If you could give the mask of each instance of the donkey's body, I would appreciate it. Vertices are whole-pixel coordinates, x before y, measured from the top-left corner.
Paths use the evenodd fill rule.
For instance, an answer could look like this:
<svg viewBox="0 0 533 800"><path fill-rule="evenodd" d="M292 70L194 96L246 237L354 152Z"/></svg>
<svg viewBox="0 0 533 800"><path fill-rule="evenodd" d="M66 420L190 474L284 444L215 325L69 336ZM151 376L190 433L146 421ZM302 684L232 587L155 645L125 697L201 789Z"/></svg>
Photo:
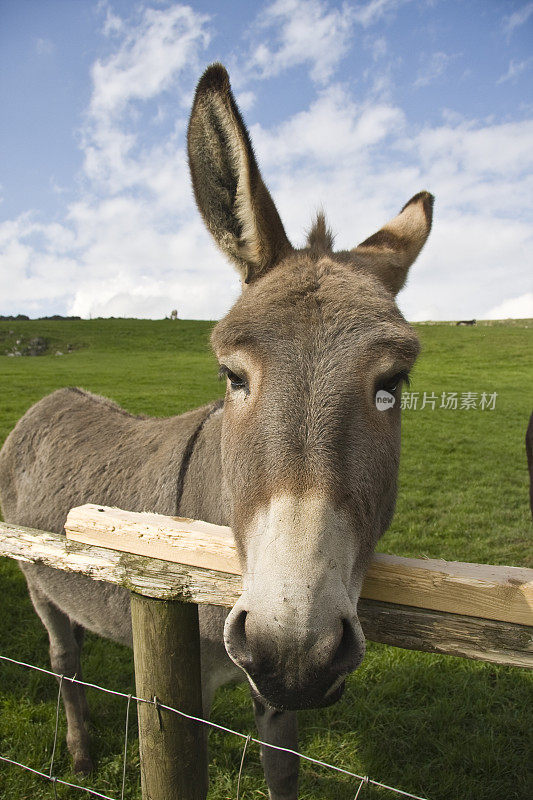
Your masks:
<svg viewBox="0 0 533 800"><path fill-rule="evenodd" d="M6 518L31 527L61 533L70 507L100 498L99 502L131 510L149 509L167 515L183 514L219 524L226 524L221 496L220 440L220 413L207 406L176 417L158 419L132 416L107 399L76 389L60 389L35 404L19 422L8 438L0 454L0 471L10 477L2 485L2 508ZM66 613L73 622L101 635L131 646L132 638L128 590L32 564L22 566L33 588L37 589ZM180 508L177 508L177 482L188 442L199 431L185 477ZM219 655L233 673L237 670L221 646L222 627L217 632ZM225 615L222 609L205 608L223 624ZM204 664L211 661L206 650Z"/></svg>
<svg viewBox="0 0 533 800"><path fill-rule="evenodd" d="M171 419L134 418L110 402L78 390L59 390L30 409L9 437L0 455L0 497L6 521L61 532L69 507L88 502L194 517L232 526L243 572L243 594L229 614L217 608L200 609L204 714L217 685L246 676L251 686L260 737L272 743L296 749L296 709L334 703L342 694L345 676L358 666L364 654L364 640L356 609L364 573L378 540L393 518L400 445L399 391L419 351L416 337L393 301L430 231L433 199L426 191L414 196L393 220L353 250L336 253L323 217L319 216L302 251L293 249L260 173L224 69L216 64L207 70L198 85L188 131L189 160L196 199L210 233L240 271L245 286L241 297L214 330L211 343L228 380L223 410L208 406ZM128 593L37 565L23 567L35 607L49 631L53 669L68 676L80 671L79 655L84 627L129 644L131 632ZM77 687L62 685L68 722L68 743L78 769L90 768L84 695ZM294 800L297 795L297 758L267 748L262 759L272 800Z"/></svg>
<svg viewBox="0 0 533 800"><path fill-rule="evenodd" d="M63 533L66 516L71 507L93 500L129 510L149 509L170 516L178 513L219 524L227 524L221 493L220 433L221 409L212 404L172 418L153 418L130 415L113 402L80 389L71 388L56 391L31 407L8 437L0 453L1 499L4 518L26 526ZM32 599L50 634L52 663L55 671L69 675L80 674L79 655L74 633L86 629L129 646L132 642L129 590L35 564L22 565L28 582ZM245 677L228 657L223 644L223 628L227 609L202 606L199 611L201 628L204 708L208 713L214 690L221 684ZM70 744L78 768L89 767L87 747L71 740ZM182 489L177 497L181 469L185 457L187 461ZM189 455L188 446L193 438L195 446ZM79 691L73 688L74 704Z"/></svg>

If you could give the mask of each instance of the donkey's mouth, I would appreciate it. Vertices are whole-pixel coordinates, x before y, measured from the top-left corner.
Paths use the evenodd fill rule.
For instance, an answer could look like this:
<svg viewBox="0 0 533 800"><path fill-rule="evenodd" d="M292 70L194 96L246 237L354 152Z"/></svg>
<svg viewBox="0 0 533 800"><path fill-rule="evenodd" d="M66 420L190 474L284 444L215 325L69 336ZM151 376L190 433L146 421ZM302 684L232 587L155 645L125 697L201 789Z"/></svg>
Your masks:
<svg viewBox="0 0 533 800"><path fill-rule="evenodd" d="M314 706L309 706L318 708L325 707L332 705L339 701L344 693L346 684L344 678L341 682L335 685L328 690L324 696L322 701L318 705Z"/></svg>
<svg viewBox="0 0 533 800"><path fill-rule="evenodd" d="M253 680L248 676L252 697L259 701L261 704L266 705L281 711L295 711L300 710L326 707L335 704L343 695L345 688L345 682L344 678L340 683L336 681L325 694L320 695L312 689L306 692L302 691L291 693L284 692L277 690L272 691L271 688L263 687L264 692L260 690Z"/></svg>

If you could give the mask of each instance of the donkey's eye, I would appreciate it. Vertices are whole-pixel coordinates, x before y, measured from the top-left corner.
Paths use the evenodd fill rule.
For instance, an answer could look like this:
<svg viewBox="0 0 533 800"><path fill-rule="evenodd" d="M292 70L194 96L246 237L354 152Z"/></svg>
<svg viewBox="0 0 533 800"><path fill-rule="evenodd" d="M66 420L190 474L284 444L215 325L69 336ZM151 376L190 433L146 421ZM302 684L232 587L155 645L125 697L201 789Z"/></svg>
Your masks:
<svg viewBox="0 0 533 800"><path fill-rule="evenodd" d="M234 390L244 389L247 393L249 390L248 383L245 377L241 377L232 371L225 365L220 365L219 374L219 378L227 377L229 379L231 387Z"/></svg>
<svg viewBox="0 0 533 800"><path fill-rule="evenodd" d="M408 388L410 385L410 379L407 371L402 371L378 383L377 390L384 389L393 395L401 386L404 382Z"/></svg>

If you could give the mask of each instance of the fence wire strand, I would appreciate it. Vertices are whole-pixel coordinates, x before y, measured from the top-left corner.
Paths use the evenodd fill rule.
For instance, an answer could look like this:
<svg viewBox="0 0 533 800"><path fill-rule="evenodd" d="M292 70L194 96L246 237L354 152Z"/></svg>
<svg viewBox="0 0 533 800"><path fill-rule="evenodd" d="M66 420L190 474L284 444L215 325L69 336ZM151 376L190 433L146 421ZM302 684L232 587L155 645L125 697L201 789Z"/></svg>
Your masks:
<svg viewBox="0 0 533 800"><path fill-rule="evenodd" d="M359 786L355 795L354 800L357 800L364 785L367 785L369 780L367 775L361 779Z"/></svg>
<svg viewBox="0 0 533 800"><path fill-rule="evenodd" d="M46 773L40 771L21 763L7 757L0 755L0 760L17 766L27 771L51 781L55 790L55 784L58 783L67 786L71 788L78 789L98 798L103 798L103 800L118 800L91 788L71 783L55 776L51 777Z"/></svg>
<svg viewBox="0 0 533 800"><path fill-rule="evenodd" d="M125 727L124 745L123 766L122 782L121 795L121 800L124 800L125 784L126 776L127 754L128 737L129 715L132 697L129 693L126 712Z"/></svg>
<svg viewBox="0 0 533 800"><path fill-rule="evenodd" d="M248 735L245 742L241 758L240 766L238 776L237 785L236 800L239 800L240 796L240 788L241 778L245 757L246 753L251 737Z"/></svg>
<svg viewBox="0 0 533 800"><path fill-rule="evenodd" d="M54 739L50 769L48 774L1 755L0 760L10 763L52 781L55 793L55 784L58 783L77 789L104 800L119 800L87 787L70 783L52 775L58 734L59 710L62 683L66 681L124 698L128 701L126 713L122 784L120 800L124 800L129 714L131 701L153 705L158 713L161 722L160 710L163 709L187 719L241 738L245 740L238 777L237 790L237 798L239 798L240 782L246 752L250 742L282 752L288 753L314 764L351 777L360 781L354 800L358 799L363 786L370 784L390 791L413 800L427 800L427 799L351 771L325 762L292 749L272 744L214 722L187 713L164 704L155 695L152 699L140 698L134 695L114 690L72 677L58 674L51 670L20 661L0 654L0 660L7 662L55 677L60 681L56 711L56 718Z"/></svg>

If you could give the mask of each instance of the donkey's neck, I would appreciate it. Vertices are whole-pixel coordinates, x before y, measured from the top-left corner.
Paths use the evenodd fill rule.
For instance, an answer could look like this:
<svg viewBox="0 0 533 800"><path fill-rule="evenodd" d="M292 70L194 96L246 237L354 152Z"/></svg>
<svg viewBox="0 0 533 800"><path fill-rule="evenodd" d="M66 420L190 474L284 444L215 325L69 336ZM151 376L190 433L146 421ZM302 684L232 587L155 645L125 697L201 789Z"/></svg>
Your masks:
<svg viewBox="0 0 533 800"><path fill-rule="evenodd" d="M224 500L222 483L221 442L222 408L217 408L206 419L193 442L191 452L183 454L188 460L182 486L178 512L182 516L203 520L216 524L227 525L227 504Z"/></svg>

